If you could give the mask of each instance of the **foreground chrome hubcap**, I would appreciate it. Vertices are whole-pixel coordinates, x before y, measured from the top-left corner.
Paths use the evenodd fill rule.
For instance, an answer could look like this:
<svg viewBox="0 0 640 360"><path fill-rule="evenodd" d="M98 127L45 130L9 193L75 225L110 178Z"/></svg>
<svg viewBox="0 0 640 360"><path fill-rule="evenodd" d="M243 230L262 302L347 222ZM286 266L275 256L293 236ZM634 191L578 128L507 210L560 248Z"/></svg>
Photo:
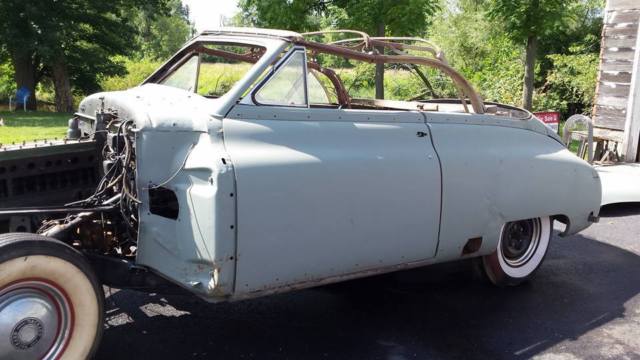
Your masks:
<svg viewBox="0 0 640 360"><path fill-rule="evenodd" d="M507 223L503 229L501 244L501 250L503 258L509 266L518 267L527 263L535 253L540 242L541 232L541 226L540 219L530 219Z"/></svg>
<svg viewBox="0 0 640 360"><path fill-rule="evenodd" d="M47 282L36 280L30 280L13 284L0 291L0 359L55 359L62 353L70 336L72 321L72 315L68 300L63 292L54 285Z"/></svg>

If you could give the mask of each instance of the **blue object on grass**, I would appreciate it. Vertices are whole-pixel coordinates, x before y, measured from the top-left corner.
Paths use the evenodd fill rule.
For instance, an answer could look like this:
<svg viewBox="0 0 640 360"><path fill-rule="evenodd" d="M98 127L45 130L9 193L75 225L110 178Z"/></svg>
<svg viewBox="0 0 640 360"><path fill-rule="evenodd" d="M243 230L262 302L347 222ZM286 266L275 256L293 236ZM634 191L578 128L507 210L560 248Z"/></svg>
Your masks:
<svg viewBox="0 0 640 360"><path fill-rule="evenodd" d="M23 104L27 101L30 96L30 90L24 86L20 88L19 88L16 93L16 104Z"/></svg>

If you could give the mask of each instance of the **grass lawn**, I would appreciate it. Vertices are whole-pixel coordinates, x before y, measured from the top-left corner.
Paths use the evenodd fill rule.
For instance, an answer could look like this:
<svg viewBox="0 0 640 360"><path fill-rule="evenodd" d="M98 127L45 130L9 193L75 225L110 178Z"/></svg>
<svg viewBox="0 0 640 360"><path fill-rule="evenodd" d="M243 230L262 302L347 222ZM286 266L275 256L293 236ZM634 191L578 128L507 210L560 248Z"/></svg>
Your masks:
<svg viewBox="0 0 640 360"><path fill-rule="evenodd" d="M72 116L72 114L48 112L25 112L21 111L11 112L4 112L0 111L0 118L4 120L4 126L0 126L0 144L9 144L16 142L50 139L56 138L60 139L65 136L67 127L67 122Z"/></svg>

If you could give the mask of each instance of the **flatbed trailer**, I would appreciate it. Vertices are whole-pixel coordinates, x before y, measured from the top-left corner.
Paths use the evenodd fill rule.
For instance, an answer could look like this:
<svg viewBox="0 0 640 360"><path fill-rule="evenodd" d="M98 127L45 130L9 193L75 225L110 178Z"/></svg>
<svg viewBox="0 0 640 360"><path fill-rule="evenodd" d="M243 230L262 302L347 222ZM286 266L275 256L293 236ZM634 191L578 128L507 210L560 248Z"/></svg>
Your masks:
<svg viewBox="0 0 640 360"><path fill-rule="evenodd" d="M92 140L53 140L7 145L0 146L0 208L27 207L40 207L61 206L71 201L84 199L94 191L99 177L99 165L96 142ZM40 215L23 215L18 214L0 214L0 233L21 231L26 232L33 232L37 229Z"/></svg>

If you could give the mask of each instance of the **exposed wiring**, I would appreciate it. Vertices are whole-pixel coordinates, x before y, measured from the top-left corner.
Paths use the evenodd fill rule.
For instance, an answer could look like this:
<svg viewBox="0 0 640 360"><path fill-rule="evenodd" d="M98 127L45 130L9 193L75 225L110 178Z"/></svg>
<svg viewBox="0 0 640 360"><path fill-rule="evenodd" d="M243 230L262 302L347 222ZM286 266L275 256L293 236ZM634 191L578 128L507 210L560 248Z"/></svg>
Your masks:
<svg viewBox="0 0 640 360"><path fill-rule="evenodd" d="M116 208L123 220L125 236L121 238L120 245L126 244L137 239L138 211L138 205L141 203L137 196L135 179L136 167L134 147L132 140L133 120L120 121L116 118L112 118L108 123L105 131L113 136L107 136L107 140L102 149L102 158L107 165L103 176L100 180L93 194L86 199L66 204L66 206L81 206L89 208L102 205L117 196ZM49 221L43 223L40 230L45 231L49 228L61 224L68 223L74 220L76 216L68 216L67 218Z"/></svg>

